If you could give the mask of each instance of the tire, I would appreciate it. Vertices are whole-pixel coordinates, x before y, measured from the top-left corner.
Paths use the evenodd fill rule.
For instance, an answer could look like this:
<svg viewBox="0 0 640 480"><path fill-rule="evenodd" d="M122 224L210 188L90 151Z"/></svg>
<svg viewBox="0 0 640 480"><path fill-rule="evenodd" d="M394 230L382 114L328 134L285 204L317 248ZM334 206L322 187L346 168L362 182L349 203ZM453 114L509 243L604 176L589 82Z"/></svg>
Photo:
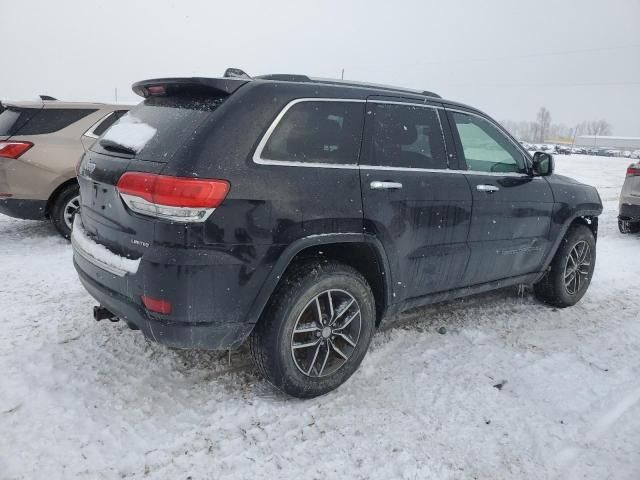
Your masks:
<svg viewBox="0 0 640 480"><path fill-rule="evenodd" d="M64 238L69 239L71 234L71 228L75 214L80 206L79 186L75 183L62 189L55 199L52 206L50 217L53 224L58 231Z"/></svg>
<svg viewBox="0 0 640 480"><path fill-rule="evenodd" d="M287 394L300 398L311 398L328 393L344 383L358 368L366 353L375 329L375 301L369 285L360 273L347 265L331 261L318 261L297 265L283 280L250 337L250 349L253 360L259 372L274 386ZM319 322L318 304L323 318L322 329ZM330 298L334 307L331 317ZM295 333L294 329L303 331Z"/></svg>
<svg viewBox="0 0 640 480"><path fill-rule="evenodd" d="M640 222L632 222L628 220L623 220L619 219L618 221L619 231L623 234L634 234L640 232Z"/></svg>
<svg viewBox="0 0 640 480"><path fill-rule="evenodd" d="M542 301L553 306L561 308L575 305L586 293L593 275L596 259L596 245L594 236L590 228L584 225L576 225L571 227L563 239L552 261L549 269L543 278L534 285L534 291L537 298ZM587 249L586 254L583 249L586 244Z"/></svg>

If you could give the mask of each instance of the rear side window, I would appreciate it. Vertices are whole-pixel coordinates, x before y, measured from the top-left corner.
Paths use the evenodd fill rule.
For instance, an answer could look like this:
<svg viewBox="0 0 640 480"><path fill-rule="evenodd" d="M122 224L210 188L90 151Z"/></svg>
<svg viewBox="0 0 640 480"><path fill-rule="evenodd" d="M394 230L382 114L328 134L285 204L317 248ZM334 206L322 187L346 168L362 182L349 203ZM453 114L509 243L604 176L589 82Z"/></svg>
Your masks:
<svg viewBox="0 0 640 480"><path fill-rule="evenodd" d="M357 164L362 132L364 111L364 103L329 101L304 101L295 104L288 109L270 136L260 155L262 159L301 162L339 164Z"/></svg>
<svg viewBox="0 0 640 480"><path fill-rule="evenodd" d="M40 108L23 108L11 106L6 106L0 113L0 136L11 136L16 134L20 129L24 125L35 115L42 109Z"/></svg>
<svg viewBox="0 0 640 480"><path fill-rule="evenodd" d="M55 109L42 109L36 114L15 133L22 135L34 135L54 133L67 127L96 111L95 109Z"/></svg>
<svg viewBox="0 0 640 480"><path fill-rule="evenodd" d="M370 161L372 165L411 168L440 169L446 169L448 165L445 152L444 141L437 110L432 108L407 105L387 104L377 104L373 103L370 109L372 113L372 123L370 151Z"/></svg>
<svg viewBox="0 0 640 480"><path fill-rule="evenodd" d="M125 110L117 110L119 111L114 111L107 115L101 123L89 133L97 137L101 136L105 131L125 114L128 112Z"/></svg>
<svg viewBox="0 0 640 480"><path fill-rule="evenodd" d="M135 107L113 124L90 149L111 155L130 157L135 156L136 159L163 162L169 161L177 150L187 141L192 138L194 133L219 105L223 103L226 97L195 96L184 94L179 95L151 97Z"/></svg>

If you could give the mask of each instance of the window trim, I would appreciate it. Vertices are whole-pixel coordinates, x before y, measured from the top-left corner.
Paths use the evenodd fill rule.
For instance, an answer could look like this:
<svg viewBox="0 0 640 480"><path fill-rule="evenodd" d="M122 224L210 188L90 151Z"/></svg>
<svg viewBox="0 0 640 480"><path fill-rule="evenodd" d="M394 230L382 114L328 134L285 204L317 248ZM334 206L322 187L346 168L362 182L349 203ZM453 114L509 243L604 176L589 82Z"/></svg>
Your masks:
<svg viewBox="0 0 640 480"><path fill-rule="evenodd" d="M449 108L445 105L434 105L411 102L371 99L373 100L346 98L323 98L305 97L292 100L283 107L264 133L252 156L252 161L256 164L295 167L358 170L372 170L435 173L464 174L503 177L527 177L535 179L543 178L527 174L512 172L489 172L455 169L450 168L450 158L448 158L449 169L427 169L416 167L400 167L364 164L341 164L318 162L300 162L284 160L266 159L261 157L262 152L273 132L289 109L298 103L319 101L324 102L376 103L413 106L441 110L445 112L454 111L479 117L489 122L501 131L511 143L515 145L519 151L523 152L522 148L514 142L505 130L489 118L485 116L465 110L453 108ZM444 126L439 114L438 116L443 134L445 135ZM523 157L529 169L528 153Z"/></svg>
<svg viewBox="0 0 640 480"><path fill-rule="evenodd" d="M254 163L262 165L274 165L304 167L329 168L346 169L358 169L358 163L350 164L315 162L303 162L262 158L262 153L265 147L276 128L286 113L295 105L306 102L333 102L366 103L366 100L360 99L324 98L299 98L291 101L280 111L267 130L258 144L252 158Z"/></svg>
<svg viewBox="0 0 640 480"><path fill-rule="evenodd" d="M529 154L517 142L512 139L510 134L501 126L499 124L488 117L471 111L454 108L445 108L445 112L455 112L477 117L489 123L501 133L521 154L523 158L526 173L518 172L485 172L473 170L463 170L466 172L481 175L499 176L522 177L532 177L531 172L531 161ZM458 141L461 142L459 133L457 127L451 126L453 135L458 138ZM460 152L458 152L458 159L460 156ZM465 159L465 166L468 166ZM533 178L538 178L534 176Z"/></svg>
<svg viewBox="0 0 640 480"><path fill-rule="evenodd" d="M99 136L94 134L95 129L96 129L105 121L111 116L115 114L115 110L110 112L106 115L98 120L88 129L83 134L83 136L87 136L87 137L95 139L99 138Z"/></svg>

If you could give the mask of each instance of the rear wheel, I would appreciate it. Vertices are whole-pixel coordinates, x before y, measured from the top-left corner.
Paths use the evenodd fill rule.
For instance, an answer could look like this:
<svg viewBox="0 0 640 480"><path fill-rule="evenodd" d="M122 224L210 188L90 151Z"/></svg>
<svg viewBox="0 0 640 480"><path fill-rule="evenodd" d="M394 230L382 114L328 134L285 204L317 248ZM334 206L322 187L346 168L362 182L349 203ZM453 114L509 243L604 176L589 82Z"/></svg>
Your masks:
<svg viewBox="0 0 640 480"><path fill-rule="evenodd" d="M640 222L631 222L633 221L619 219L618 224L620 232L624 234L635 233L640 233Z"/></svg>
<svg viewBox="0 0 640 480"><path fill-rule="evenodd" d="M71 231L74 218L80 207L80 201L79 186L75 183L64 188L57 196L52 206L50 215L52 223L61 235L65 238L70 238Z"/></svg>
<svg viewBox="0 0 640 480"><path fill-rule="evenodd" d="M301 398L309 398L327 393L345 382L357 369L367 351L375 327L375 309L373 295L365 279L354 268L335 262L302 264L285 278L250 338L251 353L258 370L275 386L286 393Z"/></svg>
<svg viewBox="0 0 640 480"><path fill-rule="evenodd" d="M575 305L585 294L589 286L594 270L596 258L596 247L594 235L586 225L577 225L570 228L561 243L548 271L540 282L534 285L534 290L537 297L544 302L560 308Z"/></svg>

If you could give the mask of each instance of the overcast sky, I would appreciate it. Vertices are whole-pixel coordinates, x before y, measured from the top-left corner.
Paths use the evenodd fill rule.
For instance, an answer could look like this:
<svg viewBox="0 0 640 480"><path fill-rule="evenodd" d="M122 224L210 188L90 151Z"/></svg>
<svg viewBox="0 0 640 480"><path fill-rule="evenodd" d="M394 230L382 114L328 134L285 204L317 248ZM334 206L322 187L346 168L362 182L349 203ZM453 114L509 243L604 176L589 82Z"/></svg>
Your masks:
<svg viewBox="0 0 640 480"><path fill-rule="evenodd" d="M0 72L0 99L27 100L44 93L61 99L112 101L117 87L120 99L137 101L129 87L134 81L161 76L220 76L228 66L240 67L250 74L277 73L303 73L311 76L338 77L343 67L346 79L390 84L434 91L447 98L474 105L499 120L533 120L540 105L550 109L553 122L571 126L580 121L604 118L612 124L614 135L640 136L640 0L522 1L324 1L199 1L73 0L59 1L1 0L3 51Z"/></svg>

